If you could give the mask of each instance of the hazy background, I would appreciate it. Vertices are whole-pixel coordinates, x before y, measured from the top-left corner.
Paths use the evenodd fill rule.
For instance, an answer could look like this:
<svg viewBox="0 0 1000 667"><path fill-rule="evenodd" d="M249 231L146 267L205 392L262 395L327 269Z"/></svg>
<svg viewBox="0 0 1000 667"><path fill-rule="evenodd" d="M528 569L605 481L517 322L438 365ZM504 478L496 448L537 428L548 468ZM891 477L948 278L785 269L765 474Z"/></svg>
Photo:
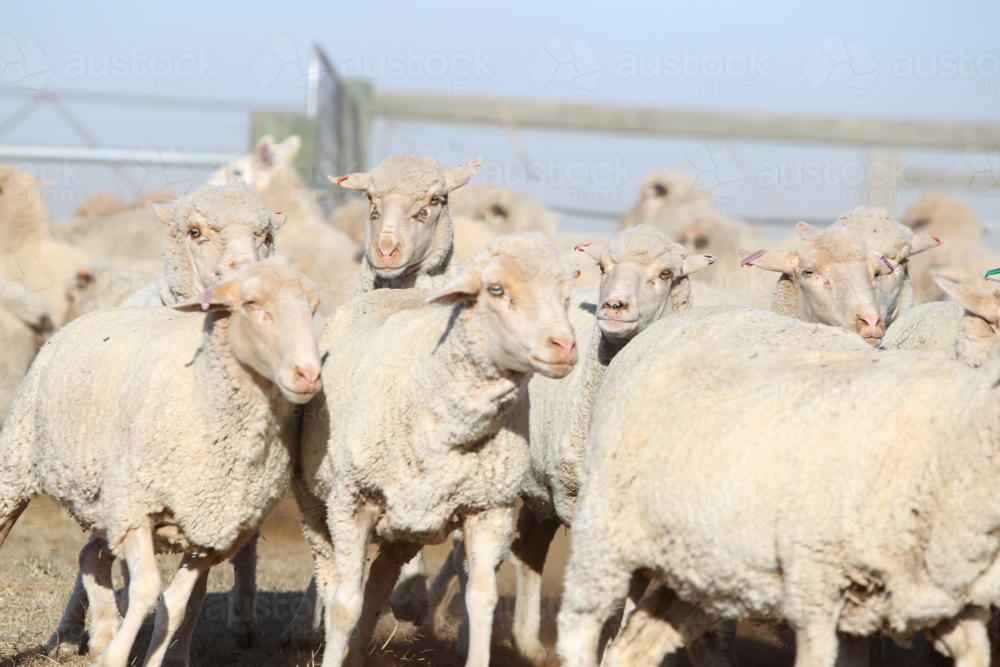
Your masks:
<svg viewBox="0 0 1000 667"><path fill-rule="evenodd" d="M250 109L305 110L304 55L310 42L322 46L343 76L368 78L379 90L402 89L432 93L548 98L693 108L852 116L993 121L1000 117L1000 3L992 1L948 3L908 2L769 3L764 9L741 2L659 3L547 3L514 1L500 3L324 2L161 3L103 2L98 8L85 3L9 2L3 9L0 114L0 144L172 149L240 153L248 150ZM1000 219L998 154L972 145L963 150L902 150L882 155L890 183L879 183L880 201L870 202L869 150L839 146L521 129L524 152L544 167L531 183L518 172L520 157L503 128L377 121L372 134L370 165L386 155L405 151L434 156L450 166L481 154L506 184L523 189L566 213L564 226L610 228L634 201L637 183L653 168L678 165L709 172L724 184L716 192L729 212L761 224L801 219L824 222L859 204L876 203L900 215L921 188L905 178L914 169L986 171L986 184L947 183L953 194L967 196L987 223ZM103 188L129 198L137 187L114 166L47 165L50 205L56 217L70 214L81 197ZM33 91L105 91L153 98L153 104L131 106L83 101L67 96L61 107L48 103L26 108ZM174 175L173 189L188 192L204 182L205 170L192 169ZM177 99L208 103L235 102L219 112L168 108ZM818 183L806 178L810 167L823 173Z"/></svg>

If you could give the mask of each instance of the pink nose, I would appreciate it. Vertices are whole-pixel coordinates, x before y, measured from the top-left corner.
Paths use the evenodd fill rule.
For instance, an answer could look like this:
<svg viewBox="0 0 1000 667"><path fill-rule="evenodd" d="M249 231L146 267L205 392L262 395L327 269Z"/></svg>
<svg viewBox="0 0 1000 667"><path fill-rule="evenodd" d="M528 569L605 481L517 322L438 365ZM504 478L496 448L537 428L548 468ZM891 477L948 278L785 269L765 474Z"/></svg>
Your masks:
<svg viewBox="0 0 1000 667"><path fill-rule="evenodd" d="M881 338L884 334L884 329L881 320L877 315L865 314L859 314L857 328L858 332L867 337Z"/></svg>
<svg viewBox="0 0 1000 667"><path fill-rule="evenodd" d="M569 357L573 354L576 343L575 340L558 338L553 337L548 340L550 344L560 349L561 352L561 356Z"/></svg>
<svg viewBox="0 0 1000 667"><path fill-rule="evenodd" d="M320 378L320 372L317 367L310 365L296 365L293 370L295 375L296 386L304 391L312 390L317 384Z"/></svg>
<svg viewBox="0 0 1000 667"><path fill-rule="evenodd" d="M399 242L394 236L388 235L381 235L377 245L377 249L380 255L385 258L389 258L399 250Z"/></svg>

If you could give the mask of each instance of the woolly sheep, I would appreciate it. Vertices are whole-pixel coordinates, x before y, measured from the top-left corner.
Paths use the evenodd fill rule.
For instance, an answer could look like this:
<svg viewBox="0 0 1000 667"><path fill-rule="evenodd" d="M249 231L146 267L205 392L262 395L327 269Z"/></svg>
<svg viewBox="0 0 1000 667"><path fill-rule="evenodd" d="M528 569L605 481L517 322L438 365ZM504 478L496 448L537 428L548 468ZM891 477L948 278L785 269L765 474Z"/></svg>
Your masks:
<svg viewBox="0 0 1000 667"><path fill-rule="evenodd" d="M847 226L836 225L819 232L805 223L799 223L797 229L805 240L796 251L740 251L741 263L781 274L772 295L771 310L776 313L809 322L821 323L855 331L871 344L877 344L884 334L884 325L875 292L876 279L889 273L892 268L869 250L863 238Z"/></svg>
<svg viewBox="0 0 1000 667"><path fill-rule="evenodd" d="M423 543L439 543L455 528L462 527L469 561L469 585L466 600L471 622L471 649L467 665L488 666L493 610L497 600L495 570L509 546L515 500L527 465L526 424L515 410L534 371L558 378L568 374L577 358L574 334L566 313L574 273L539 233L500 237L469 259L451 281L437 293L424 290L378 290L355 299L328 321L320 346L327 351L324 401L304 418L301 452L302 479L295 487L316 565L317 586L325 604L328 622L324 666L341 665L351 636L349 661L359 664L375 621L403 563L415 556ZM362 596L366 548L373 537L382 544Z"/></svg>
<svg viewBox="0 0 1000 667"><path fill-rule="evenodd" d="M602 383L588 441L559 630L558 652L566 666L594 665L600 625L627 592L633 571L648 568L667 584L645 599L606 658L609 665L653 664L706 629L714 618L786 619L796 630L798 665L834 665L837 652L837 630L860 635L882 630L900 638L928 628L938 648L964 665L987 664L986 608L1000 591L997 532L1000 509L992 499L998 436L986 415L995 414L996 358L977 371L935 355L842 348L809 349L755 343L657 338L654 325L645 334L646 348L616 356ZM992 298L993 317L1000 311Z"/></svg>
<svg viewBox="0 0 1000 667"><path fill-rule="evenodd" d="M274 234L284 221L284 215L272 215L254 191L241 181L235 181L224 187L207 186L168 205L153 205L153 212L171 229L161 243L164 268L154 280L124 301L126 307L171 306L191 300L216 283L227 270L271 256L274 248ZM110 581L110 569L114 557L107 557L107 545L99 538L92 538L80 553L81 567L71 596L57 629L50 639L47 648L50 657L77 655L83 639L84 618L90 591L85 590L84 577L93 577L102 582ZM229 626L239 640L246 644L255 644L257 632L252 610L255 597L254 570L240 565L247 562L256 563L256 536L244 545L239 558L233 558L237 576L230 597ZM103 285L103 290L90 289L87 280L103 283L102 278L113 278L122 270L102 264L90 264L76 272L77 289L67 288L71 297L108 299L116 293L112 284ZM101 608L114 594L105 591L90 602L93 612L92 634L103 640L111 636L104 630L109 619L116 620L114 609ZM103 646L99 638L90 641L91 654L96 654ZM72 307L80 311L95 304L75 300ZM91 273L90 268L97 268L98 274Z"/></svg>
<svg viewBox="0 0 1000 667"><path fill-rule="evenodd" d="M515 189L479 184L464 187L449 197L449 207L455 222L455 244L458 257L463 260L482 247L492 238L502 235L538 231L554 242L558 239L557 214L546 207L542 202Z"/></svg>
<svg viewBox="0 0 1000 667"><path fill-rule="evenodd" d="M97 657L97 664L124 666L138 630L160 591L155 551L181 551L186 555L160 603L146 665L159 665L179 628L182 641L191 635L180 627L194 623L203 600L208 567L237 552L280 501L291 477L297 434L292 405L306 403L321 387L319 356L310 321L318 302L313 284L282 256L250 265L204 293L203 297L170 308L116 309L96 312L67 326L39 353L18 393L0 440L0 545L30 499L44 492L56 497L77 521L108 541L112 553L129 564L128 610L114 637ZM79 392L79 377L100 378L89 391ZM186 665L188 646L172 647ZM226 461L231 474L217 475L219 460ZM110 588L110 580L94 592L98 597Z"/></svg>
<svg viewBox="0 0 1000 667"><path fill-rule="evenodd" d="M95 218L122 212L129 209L130 205L120 197L108 191L100 191L86 197L77 207L74 213L75 217L90 218Z"/></svg>
<svg viewBox="0 0 1000 667"><path fill-rule="evenodd" d="M94 260L84 265L68 276L64 285L67 301L67 318L71 320L99 309L118 307L137 291L155 281L163 266L162 261L134 261L125 266L106 260Z"/></svg>
<svg viewBox="0 0 1000 667"><path fill-rule="evenodd" d="M94 255L128 265L136 261L158 261L162 229L150 208L153 203L166 204L177 198L177 194L165 188L160 190L143 192L134 203L118 211L102 213L93 217L82 214L87 212L79 209L73 217L53 222L51 226L53 237ZM92 212L100 212L95 206Z"/></svg>
<svg viewBox="0 0 1000 667"><path fill-rule="evenodd" d="M466 184L483 160L478 157L469 164L447 171L431 159L402 154L388 157L371 172L350 174L332 180L344 188L364 192L370 202L364 230L364 253L357 293L361 293L382 287L427 287L453 276L458 269L454 249L454 229L449 210L449 193Z"/></svg>
<svg viewBox="0 0 1000 667"><path fill-rule="evenodd" d="M0 360L0 418L5 419L15 392L43 342L54 330L44 297L39 293L30 293L22 284L6 280L0 275L0 346L3 350Z"/></svg>
<svg viewBox="0 0 1000 667"><path fill-rule="evenodd" d="M966 201L932 189L926 191L911 205L900 221L915 231L924 232L941 240L941 246L935 252L912 261L916 304L945 300L946 296L933 279L939 277L985 289L989 286L979 280L980 270L1000 266L1000 256L989 249L984 240L982 228L973 209Z"/></svg>
<svg viewBox="0 0 1000 667"><path fill-rule="evenodd" d="M0 164L0 276L9 281L17 282L30 292L45 293L46 309L57 327L66 323L66 301L63 286L68 275L91 259L88 254L68 244L56 240L52 237L48 211L42 195L41 184L33 175L10 164Z"/></svg>
<svg viewBox="0 0 1000 667"><path fill-rule="evenodd" d="M289 256L319 287L321 300L319 323L353 295L349 287L357 273L360 248L347 235L327 224L314 192L307 188L296 172L294 162L301 145L300 138L295 134L279 144L268 134L259 140L253 153L240 158L222 168L209 177L208 185L225 185L235 178L242 180L252 187L271 211L288 216L277 242L277 250Z"/></svg>
<svg viewBox="0 0 1000 667"><path fill-rule="evenodd" d="M925 232L914 232L894 219L884 208L858 207L840 217L834 225L850 228L862 237L871 251L883 258L894 268L891 272L878 278L876 294L886 328L890 326L914 305L914 293L912 273L910 263L915 255L940 245L938 239Z"/></svg>

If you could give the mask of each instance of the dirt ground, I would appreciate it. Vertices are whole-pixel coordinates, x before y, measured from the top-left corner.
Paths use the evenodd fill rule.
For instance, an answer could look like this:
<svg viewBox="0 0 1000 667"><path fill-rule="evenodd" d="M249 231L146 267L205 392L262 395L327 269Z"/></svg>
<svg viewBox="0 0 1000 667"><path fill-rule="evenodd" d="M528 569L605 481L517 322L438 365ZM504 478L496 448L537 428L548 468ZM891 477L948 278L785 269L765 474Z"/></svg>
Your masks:
<svg viewBox="0 0 1000 667"><path fill-rule="evenodd" d="M0 550L0 667L39 667L56 662L40 653L59 620L74 583L78 552L89 537L51 499L39 498L29 506ZM232 583L232 568L227 564L215 567L210 574L207 598L192 642L192 667L224 665L307 667L319 664L323 655L278 650L278 639L295 609L311 574L311 558L300 532L294 503L288 500L265 525L259 547L257 616L260 624L261 646L247 651L236 645L225 626L227 610L225 595ZM449 636L434 638L428 628L421 630L408 623L397 623L390 614L382 615L375 644L367 660L366 667L401 667L407 665L461 666L464 662L455 649L458 617L452 617ZM794 657L794 639L789 632L740 623L735 654L727 647L735 667L791 667ZM556 617L569 544L568 530L560 530L552 546L543 582L542 638L547 646L554 646ZM506 562L498 573L501 598L495 619L493 666L527 667L509 647L515 580L513 567ZM871 667L948 665L952 662L941 657L920 637L911 650L904 652L888 640L877 638L870 643ZM132 653L132 664L141 664L152 629L153 614L149 615ZM435 574L445 560L451 542L424 549L430 571ZM159 556L164 585L179 562L179 556ZM665 663L678 667L691 664L683 654ZM59 663L72 666L88 664L82 655ZM552 650L545 666L560 664ZM115 567L116 581L120 586L120 575Z"/></svg>

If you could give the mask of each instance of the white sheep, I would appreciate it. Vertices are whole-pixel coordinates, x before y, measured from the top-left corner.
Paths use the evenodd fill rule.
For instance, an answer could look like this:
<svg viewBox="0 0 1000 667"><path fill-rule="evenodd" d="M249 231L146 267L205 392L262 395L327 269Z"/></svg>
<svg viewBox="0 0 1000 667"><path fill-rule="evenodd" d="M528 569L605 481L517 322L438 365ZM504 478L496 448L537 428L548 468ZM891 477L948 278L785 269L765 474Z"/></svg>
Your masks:
<svg viewBox="0 0 1000 667"><path fill-rule="evenodd" d="M57 327L66 323L66 300L63 287L68 275L91 259L90 255L68 244L54 239L51 233L49 215L42 193L42 185L33 175L10 164L0 164L0 277L20 284L30 292L39 292L45 295L46 309Z"/></svg>
<svg viewBox="0 0 1000 667"><path fill-rule="evenodd" d="M298 176L294 163L301 145L300 138L295 134L279 144L269 134L258 141L253 153L242 157L223 167L208 178L208 185L227 185L234 177L244 181L258 193L266 206L272 211L286 215L287 219L277 243L278 251L289 256L301 270L317 283L321 298L319 326L324 318L353 295L350 286L358 272L360 248L349 236L327 224L314 192L307 187Z"/></svg>
<svg viewBox="0 0 1000 667"><path fill-rule="evenodd" d="M320 389L320 360L310 321L318 302L313 284L282 256L250 265L205 292L202 297L170 308L123 308L95 312L65 327L42 349L17 394L0 441L0 545L30 499L45 492L57 498L77 521L106 540L113 555L124 558L129 570L127 614L108 645L97 656L97 664L123 667L144 617L159 596L159 575L154 553L179 550L185 554L179 570L162 596L145 665L159 665L179 628L197 620L209 567L236 552L280 502L291 477L298 432L293 406L307 402ZM186 665L188 646L170 647ZM110 581L96 590L92 600L106 594ZM81 378L93 378L93 385L80 392ZM227 474L219 475L219 462L225 462ZM190 632L180 631L180 641L190 639Z"/></svg>
<svg viewBox="0 0 1000 667"><path fill-rule="evenodd" d="M862 237L870 250L892 266L892 271L878 278L876 294L886 328L890 327L896 320L914 306L913 272L910 265L915 255L940 245L940 240L925 232L915 232L898 222L884 208L858 207L841 216L834 224L852 229Z"/></svg>
<svg viewBox="0 0 1000 667"><path fill-rule="evenodd" d="M627 592L634 571L649 569L666 584L644 599L607 657L608 665L651 664L703 632L715 618L785 619L796 629L797 665L834 665L838 630L858 635L883 630L899 638L927 628L939 649L963 665L988 664L987 607L1000 591L1000 518L992 488L997 458L995 364L976 370L933 354L873 351L854 342L811 349L787 345L785 338L766 344L657 336L667 323L654 325L616 357L602 382L588 440L559 629L558 650L565 666L594 665L600 626ZM997 350L998 299L969 288L957 291L941 281L980 321L976 348Z"/></svg>
<svg viewBox="0 0 1000 667"><path fill-rule="evenodd" d="M0 346L3 350L0 360L0 419L5 419L16 390L45 339L53 332L55 328L47 308L46 300L42 294L29 292L21 283L10 281L0 276Z"/></svg>
<svg viewBox="0 0 1000 667"><path fill-rule="evenodd" d="M150 260L134 260L123 265L109 260L94 260L80 267L67 277L64 287L67 300L67 318L71 320L99 309L119 307L136 292L154 282L162 270L163 262Z"/></svg>
<svg viewBox="0 0 1000 667"><path fill-rule="evenodd" d="M379 290L359 296L329 320L320 345L327 350L324 400L304 418L301 451L302 479L294 483L316 564L317 587L327 609L325 666L340 665L350 642L350 662L359 664L379 613L403 565L417 554L422 544L442 542L451 530L462 527L470 566L466 605L470 612L471 642L468 664L481 667L488 665L493 610L497 600L495 569L509 548L514 506L528 463L526 415L515 409L533 372L565 377L577 359L574 334L566 313L574 273L539 233L500 237L470 258L442 290ZM366 547L374 537L382 545L363 592Z"/></svg>
<svg viewBox="0 0 1000 667"><path fill-rule="evenodd" d="M155 191L148 191L139 196L134 203L121 210L102 210L104 203L93 208L92 212L102 214L94 216L83 215L79 209L73 217L52 222L51 228L53 237L94 255L128 265L136 261L159 261L159 247L162 236L162 229L150 208L152 204L167 204L177 198L176 194L166 188Z"/></svg>
<svg viewBox="0 0 1000 667"><path fill-rule="evenodd" d="M224 187L206 186L167 205L153 205L154 212L170 229L160 245L164 268L153 281L125 300L124 307L171 306L191 300L216 283L224 273L244 264L270 257L274 250L274 236L286 216L272 214L257 195L243 182L235 181ZM77 655L83 640L86 609L89 601L92 611L90 653L95 656L111 638L111 628L117 620L111 589L95 593L97 583L85 587L85 580L111 584L110 569L114 558L104 540L94 535L80 554L81 567L70 599L58 626L46 646L50 657ZM228 625L240 642L252 645L256 642L257 626L252 611L256 593L254 581L257 536L253 536L233 560L236 572L234 585L230 593ZM108 273L113 277L119 271L102 264L91 263L77 272L76 280L99 280ZM101 281L102 290L98 293L105 298L114 293L112 286ZM67 294L76 295L78 291L68 287ZM87 267L98 268L96 277Z"/></svg>
<svg viewBox="0 0 1000 667"><path fill-rule="evenodd" d="M447 171L431 159L402 154L387 157L370 173L355 173L332 180L342 187L366 193L370 203L364 230L364 253L357 293L361 293L383 287L429 287L455 275L458 263L454 250L454 229L448 206L449 193L466 184L483 160L478 157L469 164Z"/></svg>
<svg viewBox="0 0 1000 667"><path fill-rule="evenodd" d="M455 243L457 256L463 260L484 246L491 239L501 235L538 231L554 242L558 239L557 213L549 209L542 202L515 189L479 184L466 186L450 197L449 205L455 224Z"/></svg>

